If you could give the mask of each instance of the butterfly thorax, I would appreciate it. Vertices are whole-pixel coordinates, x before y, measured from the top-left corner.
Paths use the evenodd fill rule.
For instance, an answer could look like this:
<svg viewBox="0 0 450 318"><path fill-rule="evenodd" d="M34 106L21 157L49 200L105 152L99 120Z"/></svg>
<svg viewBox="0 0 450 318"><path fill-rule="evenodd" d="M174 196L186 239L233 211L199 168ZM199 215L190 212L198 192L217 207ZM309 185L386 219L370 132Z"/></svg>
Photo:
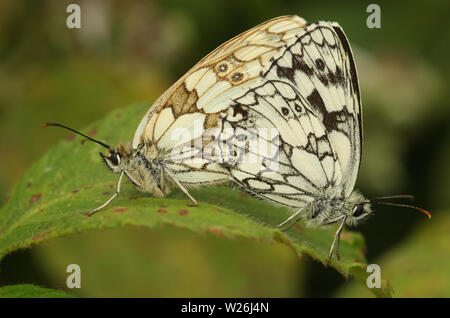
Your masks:
<svg viewBox="0 0 450 318"><path fill-rule="evenodd" d="M114 173L118 174L123 171L130 181L141 191L151 193L158 197L162 197L170 192L168 185L169 181L167 177L164 173L164 165L161 159L157 154L154 149L143 146L136 149L131 146L131 144L126 145L120 144L109 151L105 154L100 154L105 161L107 165Z"/></svg>
<svg viewBox="0 0 450 318"><path fill-rule="evenodd" d="M346 225L350 226L354 226L358 224L372 213L369 201L362 196L357 190L353 191L349 197L337 195L330 189L326 189L311 203L306 216L308 225L315 227L332 224L340 222L345 218Z"/></svg>

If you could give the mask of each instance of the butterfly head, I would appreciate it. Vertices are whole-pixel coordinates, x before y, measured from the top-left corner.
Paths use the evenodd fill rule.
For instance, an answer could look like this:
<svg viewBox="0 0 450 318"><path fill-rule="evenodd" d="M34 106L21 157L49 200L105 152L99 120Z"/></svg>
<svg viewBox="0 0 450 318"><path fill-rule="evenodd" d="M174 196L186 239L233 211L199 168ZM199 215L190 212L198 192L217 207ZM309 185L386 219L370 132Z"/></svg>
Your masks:
<svg viewBox="0 0 450 318"><path fill-rule="evenodd" d="M357 191L353 191L349 197L343 197L335 196L333 189L328 189L312 203L310 213L308 217L308 223L312 226L319 226L333 224L341 222L345 220L346 225L351 226L355 226L367 218L372 213L370 201L366 199Z"/></svg>
<svg viewBox="0 0 450 318"><path fill-rule="evenodd" d="M141 146L136 149L131 147L131 143L127 145L121 145L111 148L105 153L100 153L101 156L113 173L119 174L123 172L128 179L137 187L142 191L152 193L156 196L161 197L169 192L169 187L165 186L162 164L152 153L152 149L148 150L145 146Z"/></svg>
<svg viewBox="0 0 450 318"><path fill-rule="evenodd" d="M112 149L105 153L105 154L100 152L100 155L103 159L109 168L115 173L119 173L123 170L122 157L123 157L120 153L120 152L113 149Z"/></svg>
<svg viewBox="0 0 450 318"><path fill-rule="evenodd" d="M354 191L350 196L348 200L348 204L346 204L346 210L343 214L345 215L345 221L348 226L354 226L358 224L364 220L373 213L371 206L370 201L366 199L358 192Z"/></svg>
<svg viewBox="0 0 450 318"><path fill-rule="evenodd" d="M135 152L130 145L126 146L120 144L120 145L113 147L108 148L108 151L104 153L100 153L100 155L105 162L108 167L115 173L120 173L121 171L128 170L133 157L135 157Z"/></svg>
<svg viewBox="0 0 450 318"><path fill-rule="evenodd" d="M130 180L133 184L139 187L143 184L143 173L139 170L142 169L142 156L139 150L133 149L132 150L131 145L121 145L115 147L109 148L106 153L100 153L100 155L112 172L116 174L124 173Z"/></svg>
<svg viewBox="0 0 450 318"><path fill-rule="evenodd" d="M135 172L140 165L139 163L140 159L139 152L136 150L132 149L130 145L123 146L125 145L120 144L119 146L109 148L107 152L103 153L99 153L102 158L113 173L118 174L123 171L130 179L130 176L134 176L134 181L140 174ZM136 184L139 182L132 181Z"/></svg>

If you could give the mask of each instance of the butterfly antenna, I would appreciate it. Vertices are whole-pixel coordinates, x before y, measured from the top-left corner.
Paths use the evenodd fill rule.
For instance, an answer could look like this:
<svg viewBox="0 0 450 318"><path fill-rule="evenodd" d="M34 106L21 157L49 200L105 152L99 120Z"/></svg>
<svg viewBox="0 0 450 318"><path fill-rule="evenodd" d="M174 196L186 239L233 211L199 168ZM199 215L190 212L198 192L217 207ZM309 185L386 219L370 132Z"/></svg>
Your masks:
<svg viewBox="0 0 450 318"><path fill-rule="evenodd" d="M108 145L104 143L82 133L64 125L57 123L44 123L43 127L54 126L64 128L82 136L96 143L97 143L110 150L112 150L112 148Z"/></svg>
<svg viewBox="0 0 450 318"><path fill-rule="evenodd" d="M425 214L430 220L431 218L431 213L428 211L424 209L417 207L409 205L395 203L385 202L376 202L376 201L373 203L386 205L393 206L402 207L414 209L419 211Z"/></svg>
<svg viewBox="0 0 450 318"><path fill-rule="evenodd" d="M408 199L412 201L415 199L413 195L395 195L393 196L386 196L378 197L371 200L374 201L389 199Z"/></svg>

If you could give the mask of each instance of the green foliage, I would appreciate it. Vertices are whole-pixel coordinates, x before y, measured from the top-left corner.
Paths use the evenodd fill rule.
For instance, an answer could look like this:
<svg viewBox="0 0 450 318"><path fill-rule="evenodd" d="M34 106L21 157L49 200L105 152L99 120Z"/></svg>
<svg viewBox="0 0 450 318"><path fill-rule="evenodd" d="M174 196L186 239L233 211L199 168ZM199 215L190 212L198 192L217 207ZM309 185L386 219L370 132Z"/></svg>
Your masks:
<svg viewBox="0 0 450 318"><path fill-rule="evenodd" d="M0 298L73 298L77 296L58 290L50 289L28 284L18 284L20 285L5 286L0 288Z"/></svg>
<svg viewBox="0 0 450 318"><path fill-rule="evenodd" d="M277 242L271 243L242 238L230 239L210 233L201 234L174 226L164 226L150 229L143 226L127 226L119 228L84 232L80 235L71 235L38 245L30 251L38 269L42 272L42 277L49 277L49 281L43 282L46 286L66 290L66 282L68 275L65 270L68 264L75 263L79 265L81 270L81 288L69 290L81 298L92 297L158 297L182 298L211 297L227 298L244 297L303 297L308 259L299 259L288 246ZM5 258L5 268L9 261Z"/></svg>
<svg viewBox="0 0 450 318"><path fill-rule="evenodd" d="M391 282L395 287L395 297L447 297L450 293L450 285L447 283L450 278L450 252L448 242L450 239L450 220L449 211L441 211L445 213L436 212L436 216L413 231L413 235L409 239L393 249L375 262L378 264L383 264L381 268L381 277L388 277ZM341 297L365 297L370 296L366 289L354 284L350 284L337 294Z"/></svg>
<svg viewBox="0 0 450 318"><path fill-rule="evenodd" d="M90 142L80 142L81 137L70 135L31 167L14 189L9 200L0 211L0 257L20 248L26 248L32 245L49 239L92 229L115 228L127 225L140 225L153 228L168 224L200 233L208 232L228 238L238 237L266 241L278 241L289 246L299 255L305 253L325 264L335 228L310 229L300 222L287 231L282 232L274 227L287 217L291 212L285 208L268 204L227 187L214 187L192 190L191 194L201 203L196 207L188 206L189 202L180 191L175 189L169 198L160 199L151 197L138 191L128 182L123 182L121 194L105 209L90 217L86 216L87 211L101 204L114 193L117 179L101 162L98 145ZM110 144L126 140L130 141L135 127L148 106L140 104L126 109L114 112L101 121L93 124L84 130L89 134ZM347 277L352 275L365 284L364 245L363 239L360 234L344 231L341 237L341 261L334 259L330 265ZM380 296L390 296L391 289L373 291Z"/></svg>

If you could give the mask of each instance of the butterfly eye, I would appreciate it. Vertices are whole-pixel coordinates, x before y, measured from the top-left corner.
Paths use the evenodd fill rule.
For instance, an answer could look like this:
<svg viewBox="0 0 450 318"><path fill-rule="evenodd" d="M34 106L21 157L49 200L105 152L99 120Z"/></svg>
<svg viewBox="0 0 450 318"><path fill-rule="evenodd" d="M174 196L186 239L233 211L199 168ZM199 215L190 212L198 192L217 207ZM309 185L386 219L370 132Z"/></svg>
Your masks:
<svg viewBox="0 0 450 318"><path fill-rule="evenodd" d="M357 204L354 209L352 215L353 217L357 217L361 216L364 212L364 209L363 204Z"/></svg>
<svg viewBox="0 0 450 318"><path fill-rule="evenodd" d="M117 166L120 164L120 158L119 154L115 153L112 153L109 158L108 158L112 165Z"/></svg>

